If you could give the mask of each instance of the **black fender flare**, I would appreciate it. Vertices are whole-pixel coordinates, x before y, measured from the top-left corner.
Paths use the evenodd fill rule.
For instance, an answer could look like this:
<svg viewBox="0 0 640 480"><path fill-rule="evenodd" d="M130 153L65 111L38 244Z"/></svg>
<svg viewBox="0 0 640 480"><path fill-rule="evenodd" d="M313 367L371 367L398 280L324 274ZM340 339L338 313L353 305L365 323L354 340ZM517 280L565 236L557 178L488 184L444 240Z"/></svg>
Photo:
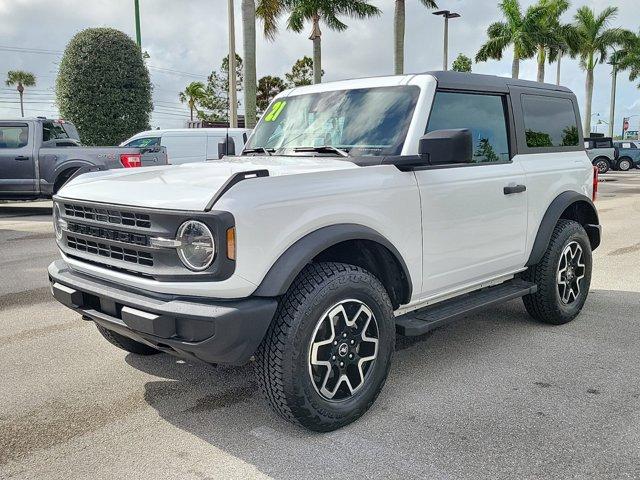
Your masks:
<svg viewBox="0 0 640 480"><path fill-rule="evenodd" d="M86 166L90 166L95 165L87 160L77 159L70 159L63 162L56 166L53 172L53 183L55 183L55 180L64 172L70 169L78 169Z"/></svg>
<svg viewBox="0 0 640 480"><path fill-rule="evenodd" d="M392 243L378 232L371 228L357 224L338 224L320 228L304 236L291 245L276 261L271 267L253 295L263 297L275 297L285 294L296 277L309 262L315 257L326 249L343 242L351 240L367 240L375 242L385 247L394 256L401 268L408 283L407 303L412 294L412 283L408 268L402 256Z"/></svg>
<svg viewBox="0 0 640 480"><path fill-rule="evenodd" d="M56 184L61 175L70 170L73 170L73 173L67 178L63 184L59 186L61 188L64 184L68 183L71 178L74 178L81 169L86 169L86 167L90 167L94 165L86 160L76 159L67 160L60 164L54 169L50 185L51 185L52 194Z"/></svg>
<svg viewBox="0 0 640 480"><path fill-rule="evenodd" d="M575 204L583 204L587 209L588 215L580 222L586 230L590 240L592 250L594 250L600 245L600 228L597 210L591 199L584 195L574 191L566 191L559 195L552 201L544 215L541 222L528 260L526 266L535 265L540 261L546 250L557 222L568 208Z"/></svg>

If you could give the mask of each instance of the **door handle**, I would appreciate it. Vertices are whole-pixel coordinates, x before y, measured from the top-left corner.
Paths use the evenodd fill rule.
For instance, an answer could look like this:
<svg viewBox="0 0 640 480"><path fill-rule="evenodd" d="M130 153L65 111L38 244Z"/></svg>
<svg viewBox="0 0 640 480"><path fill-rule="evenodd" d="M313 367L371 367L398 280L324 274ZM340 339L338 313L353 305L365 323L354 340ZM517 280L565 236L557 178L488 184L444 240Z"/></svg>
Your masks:
<svg viewBox="0 0 640 480"><path fill-rule="evenodd" d="M508 186L504 187L503 191L505 195L507 195L525 192L526 190L526 186L524 185L516 185L512 186Z"/></svg>
<svg viewBox="0 0 640 480"><path fill-rule="evenodd" d="M14 160L19 161L26 161L30 160L30 157L26 156L18 156L14 158L16 159Z"/></svg>

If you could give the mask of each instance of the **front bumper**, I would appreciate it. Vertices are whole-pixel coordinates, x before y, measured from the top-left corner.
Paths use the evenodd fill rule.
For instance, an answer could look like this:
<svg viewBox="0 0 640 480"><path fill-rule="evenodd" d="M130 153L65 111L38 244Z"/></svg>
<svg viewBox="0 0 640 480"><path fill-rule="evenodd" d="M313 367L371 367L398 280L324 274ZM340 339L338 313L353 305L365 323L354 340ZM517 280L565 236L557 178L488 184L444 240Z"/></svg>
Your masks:
<svg viewBox="0 0 640 480"><path fill-rule="evenodd" d="M262 340L277 308L277 300L270 298L249 298L231 301L187 298L142 291L134 291L84 275L70 269L62 259L49 265L48 271L53 295L58 301L105 328L168 353L191 359L196 359L208 363L240 365L248 361Z"/></svg>

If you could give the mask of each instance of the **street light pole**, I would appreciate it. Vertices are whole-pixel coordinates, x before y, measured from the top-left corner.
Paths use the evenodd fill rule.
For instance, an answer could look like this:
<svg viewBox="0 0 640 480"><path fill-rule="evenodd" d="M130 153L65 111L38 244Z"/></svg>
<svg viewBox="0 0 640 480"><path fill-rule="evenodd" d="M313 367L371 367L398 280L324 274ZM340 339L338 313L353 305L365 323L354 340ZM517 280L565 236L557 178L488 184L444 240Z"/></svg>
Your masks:
<svg viewBox="0 0 640 480"><path fill-rule="evenodd" d="M448 24L450 18L459 18L461 15L457 13L446 10L441 10L433 13L434 15L443 16L444 20L444 30L443 53L443 70L446 71L448 70Z"/></svg>
<svg viewBox="0 0 640 480"><path fill-rule="evenodd" d="M228 0L228 17L229 39L229 59L228 63L229 69L229 123L231 128L237 128L238 124L237 115L237 103L236 70L235 36L234 9L234 4L233 0Z"/></svg>
<svg viewBox="0 0 640 480"><path fill-rule="evenodd" d="M613 132L615 116L616 89L617 85L617 51L614 51L610 61L608 62L612 67L612 84L611 88L610 109L609 124L608 133L609 137L613 137Z"/></svg>
<svg viewBox="0 0 640 480"><path fill-rule="evenodd" d="M137 44L140 49L141 49L141 38L140 19L140 15L139 0L134 0L135 17L136 37Z"/></svg>

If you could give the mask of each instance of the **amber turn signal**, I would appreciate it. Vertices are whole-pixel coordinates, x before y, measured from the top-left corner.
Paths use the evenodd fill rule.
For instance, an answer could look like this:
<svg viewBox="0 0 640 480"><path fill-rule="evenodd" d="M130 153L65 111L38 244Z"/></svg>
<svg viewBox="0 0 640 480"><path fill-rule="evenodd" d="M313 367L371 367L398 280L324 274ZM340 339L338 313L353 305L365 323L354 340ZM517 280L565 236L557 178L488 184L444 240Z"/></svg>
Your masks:
<svg viewBox="0 0 640 480"><path fill-rule="evenodd" d="M227 257L231 260L236 260L236 240L235 227L231 227L226 231L227 249Z"/></svg>

